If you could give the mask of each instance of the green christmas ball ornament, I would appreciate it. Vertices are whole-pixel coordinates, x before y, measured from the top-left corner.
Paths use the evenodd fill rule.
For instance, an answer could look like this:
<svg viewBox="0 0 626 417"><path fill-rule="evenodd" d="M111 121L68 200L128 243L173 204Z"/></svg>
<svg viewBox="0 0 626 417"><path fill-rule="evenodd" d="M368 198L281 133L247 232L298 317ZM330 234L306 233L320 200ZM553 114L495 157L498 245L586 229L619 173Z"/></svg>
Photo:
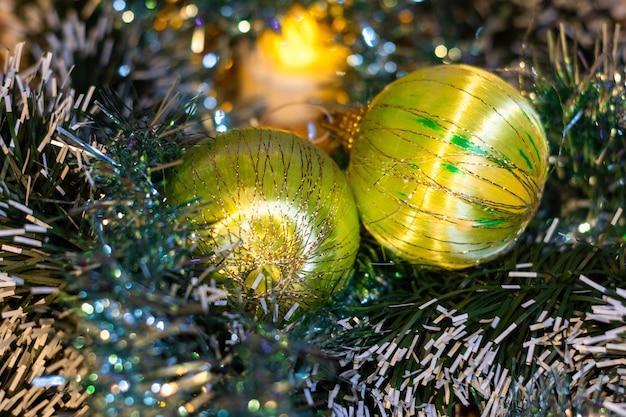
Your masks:
<svg viewBox="0 0 626 417"><path fill-rule="evenodd" d="M460 269L493 259L511 247L522 232L538 207L548 173L548 143L538 115L521 93L502 79L484 70L464 65L441 65L422 69L394 81L376 96L361 116L351 137L349 177L363 224L380 243L402 257L415 263L452 269Z"/></svg>
<svg viewBox="0 0 626 417"><path fill-rule="evenodd" d="M225 132L188 150L182 163L169 178L165 195L172 204L184 204L198 198L200 205L198 210L192 210L189 219L198 229L199 252L206 254L220 252L227 255L218 265L218 274L236 282L246 291L260 296L269 292L289 306L295 302L307 306L327 299L352 269L359 245L359 221L355 201L344 174L328 155L310 143L288 132L270 129L247 128Z"/></svg>

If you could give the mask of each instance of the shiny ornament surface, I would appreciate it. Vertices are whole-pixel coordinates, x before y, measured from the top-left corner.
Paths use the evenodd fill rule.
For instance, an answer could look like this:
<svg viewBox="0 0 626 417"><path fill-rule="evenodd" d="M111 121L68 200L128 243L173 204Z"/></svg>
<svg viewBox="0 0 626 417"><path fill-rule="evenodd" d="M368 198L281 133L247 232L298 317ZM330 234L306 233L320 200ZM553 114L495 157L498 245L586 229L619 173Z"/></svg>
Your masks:
<svg viewBox="0 0 626 417"><path fill-rule="evenodd" d="M270 129L249 128L228 131L189 150L169 182L168 199L177 204L183 204L197 198L202 204L200 211L188 218L199 230L200 253L209 254L217 251L228 255L219 266L219 274L234 280L257 295L271 291L275 297L306 305L326 298L350 272L359 246L359 224L356 206L345 176L329 156L308 142L288 132Z"/></svg>
<svg viewBox="0 0 626 417"><path fill-rule="evenodd" d="M416 263L452 269L461 269L495 258L513 245L537 209L548 172L548 146L539 117L523 96L513 87L497 76L478 68L462 65L441 65L418 70L391 83L375 97L362 117L353 135L349 176L363 223L370 233L382 244L405 259Z"/></svg>

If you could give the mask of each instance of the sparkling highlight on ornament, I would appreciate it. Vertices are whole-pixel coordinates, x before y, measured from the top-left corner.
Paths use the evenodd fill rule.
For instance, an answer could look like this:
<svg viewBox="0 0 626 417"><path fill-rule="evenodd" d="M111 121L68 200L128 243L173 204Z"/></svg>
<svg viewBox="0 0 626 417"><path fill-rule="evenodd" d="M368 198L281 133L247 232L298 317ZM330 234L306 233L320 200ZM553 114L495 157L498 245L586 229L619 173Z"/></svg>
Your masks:
<svg viewBox="0 0 626 417"><path fill-rule="evenodd" d="M279 299L286 299L292 304L308 305L327 298L351 270L359 244L359 221L355 203L346 178L329 156L308 142L290 133L277 130L249 128L238 130L231 130L189 150L182 165L171 178L167 195L172 204L184 204L198 198L203 205L198 213L193 213L189 220L196 225L202 237L198 243L202 254L221 252L227 256L219 266L219 274L233 280L256 295L261 295L270 291Z"/></svg>
<svg viewBox="0 0 626 417"><path fill-rule="evenodd" d="M405 259L421 264L452 269L460 269L493 259L512 246L525 228L538 206L548 171L548 145L539 117L522 95L502 79L481 69L463 65L445 65L422 69L393 82L376 96L359 122L353 135L349 176L363 223L369 232L382 244Z"/></svg>

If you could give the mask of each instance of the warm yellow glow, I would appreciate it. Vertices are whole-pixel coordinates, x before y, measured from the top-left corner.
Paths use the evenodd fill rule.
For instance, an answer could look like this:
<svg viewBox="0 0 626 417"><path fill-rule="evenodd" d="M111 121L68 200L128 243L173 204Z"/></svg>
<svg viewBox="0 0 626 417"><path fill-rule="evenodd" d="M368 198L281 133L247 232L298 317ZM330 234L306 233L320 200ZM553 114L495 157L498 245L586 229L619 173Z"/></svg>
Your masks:
<svg viewBox="0 0 626 417"><path fill-rule="evenodd" d="M278 68L292 72L315 73L321 71L333 74L342 68L348 53L348 49L333 42L331 29L318 22L305 10L301 7L295 6L290 11L282 20L280 33L270 30L264 31L259 40L259 47L267 53Z"/></svg>
<svg viewBox="0 0 626 417"><path fill-rule="evenodd" d="M191 4L184 7L181 13L185 14L184 15L183 18L192 18L196 17L199 11L197 6L192 4Z"/></svg>
<svg viewBox="0 0 626 417"><path fill-rule="evenodd" d="M178 15L173 15L169 22L169 24L173 30L177 30L181 28L184 22L183 18L182 17Z"/></svg>
<svg viewBox="0 0 626 417"><path fill-rule="evenodd" d="M173 395L178 389L176 384L174 383L167 383L162 385L160 392L163 397L167 397Z"/></svg>
<svg viewBox="0 0 626 417"><path fill-rule="evenodd" d="M447 47L445 45L441 44L437 46L434 51L436 56L439 58L443 58L447 55L448 51Z"/></svg>
<svg viewBox="0 0 626 417"><path fill-rule="evenodd" d="M196 27L193 33L191 43L191 51L194 53L201 53L204 51L205 41L205 35L203 27Z"/></svg>
<svg viewBox="0 0 626 417"><path fill-rule="evenodd" d="M162 31L166 29L167 27L167 20L162 18L158 17L155 21L153 25L154 29L158 31Z"/></svg>
<svg viewBox="0 0 626 417"><path fill-rule="evenodd" d="M238 23L238 30L242 33L247 33L251 30L251 26L250 22L246 20L243 20Z"/></svg>
<svg viewBox="0 0 626 417"><path fill-rule="evenodd" d="M126 11L122 14L122 18L123 22L127 23L131 23L134 19L134 13L131 11Z"/></svg>
<svg viewBox="0 0 626 417"><path fill-rule="evenodd" d="M274 412L277 408L278 406L276 402L272 400L269 401L268 401L264 404L264 408L269 411Z"/></svg>

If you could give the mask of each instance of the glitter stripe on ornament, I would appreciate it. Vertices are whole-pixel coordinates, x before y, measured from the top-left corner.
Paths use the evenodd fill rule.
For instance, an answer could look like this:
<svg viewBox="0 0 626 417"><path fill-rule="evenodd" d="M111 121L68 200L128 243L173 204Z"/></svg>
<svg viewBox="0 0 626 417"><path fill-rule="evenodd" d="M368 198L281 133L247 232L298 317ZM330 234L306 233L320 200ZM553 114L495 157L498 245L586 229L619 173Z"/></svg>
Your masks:
<svg viewBox="0 0 626 417"><path fill-rule="evenodd" d="M345 176L327 154L301 138L280 130L249 128L229 131L189 150L182 165L178 167L169 180L168 198L175 204L184 204L198 198L202 205L196 205L197 211L189 215L189 221L197 227L200 236L199 249L206 255L228 246L232 248L220 265L219 275L231 279L260 296L271 289L277 300L288 300L287 309L295 303L305 306L326 298L351 270L359 244L359 224L356 206Z"/></svg>
<svg viewBox="0 0 626 417"><path fill-rule="evenodd" d="M422 69L393 82L377 95L361 118L354 134L349 170L349 177L364 225L382 244L406 259L422 264L453 269L468 267L494 258L510 247L522 232L538 206L548 171L548 146L539 117L521 94L499 77L480 69L463 65L447 65Z"/></svg>

